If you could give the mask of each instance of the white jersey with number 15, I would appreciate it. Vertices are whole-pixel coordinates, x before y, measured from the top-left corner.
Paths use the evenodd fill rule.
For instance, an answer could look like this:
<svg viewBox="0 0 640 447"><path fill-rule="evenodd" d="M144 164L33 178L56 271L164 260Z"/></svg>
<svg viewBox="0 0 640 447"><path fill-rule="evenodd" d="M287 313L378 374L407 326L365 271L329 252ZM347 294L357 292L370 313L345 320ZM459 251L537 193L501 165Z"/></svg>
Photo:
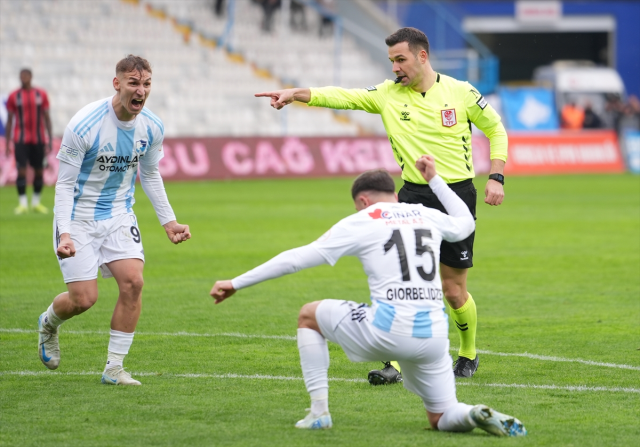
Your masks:
<svg viewBox="0 0 640 447"><path fill-rule="evenodd" d="M460 220L433 209L417 204L379 202L340 221L325 234L311 245L319 251L329 264L334 265L341 256L356 256L361 262L368 279L372 303L373 325L384 331L400 335L422 338L448 338L448 318L445 311L441 281L438 271L441 239L453 242L461 240L468 236L468 231Z"/></svg>

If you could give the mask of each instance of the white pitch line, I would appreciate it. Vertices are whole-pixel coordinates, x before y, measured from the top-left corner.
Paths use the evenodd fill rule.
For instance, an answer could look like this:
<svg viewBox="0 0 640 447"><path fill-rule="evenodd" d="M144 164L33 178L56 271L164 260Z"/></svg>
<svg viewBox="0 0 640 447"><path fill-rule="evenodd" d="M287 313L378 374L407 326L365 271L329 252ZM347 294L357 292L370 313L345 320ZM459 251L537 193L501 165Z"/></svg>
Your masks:
<svg viewBox="0 0 640 447"><path fill-rule="evenodd" d="M540 355L528 353L506 353L483 350L477 350L479 354L493 355L507 357L521 357L545 361L577 363L594 366L632 370L640 371L640 366L599 362L589 360L565 358L561 357ZM296 336L280 335L262 335L258 334L226 333L202 334L198 333L182 332L137 332L136 336L165 336L176 337L180 336L189 337L225 337L248 338L285 340L296 341ZM108 335L109 331L90 331L64 330L64 333L84 335ZM37 331L17 328L0 328L0 332L11 333L34 333ZM458 351L457 347L451 347L450 351Z"/></svg>
<svg viewBox="0 0 640 447"><path fill-rule="evenodd" d="M612 392L635 393L640 394L640 388L610 387L570 386L523 384L483 383L469 382L456 382L456 386L468 386L485 387L506 388L558 390L580 392ZM298 381L303 381L303 377L279 376L275 376L255 374L256 375L224 374L183 374L167 373L145 372L132 372L132 375L142 377L163 376L168 377L202 379L238 379L261 380ZM97 376L101 374L100 372L85 371L77 372L28 371L0 371L0 376L43 376L47 375L70 376ZM367 383L366 379L329 378L329 381L338 382Z"/></svg>
<svg viewBox="0 0 640 447"><path fill-rule="evenodd" d="M296 341L296 336L279 335L269 335L234 333L222 333L208 334L182 332L136 332L136 336L175 336L198 337L225 337L248 338L271 339L287 340ZM96 331L66 330L60 331L62 332L71 334L88 335L109 335L109 331ZM17 329L10 329L0 328L0 332L13 333L34 333L38 331L15 328Z"/></svg>
<svg viewBox="0 0 640 447"><path fill-rule="evenodd" d="M510 357L522 357L546 361L579 363L594 366L634 370L640 371L640 367L636 366L621 364L608 363L579 359L572 359L553 356L548 356L532 354L526 352L524 353L504 353L481 350L477 350L477 352L483 354Z"/></svg>

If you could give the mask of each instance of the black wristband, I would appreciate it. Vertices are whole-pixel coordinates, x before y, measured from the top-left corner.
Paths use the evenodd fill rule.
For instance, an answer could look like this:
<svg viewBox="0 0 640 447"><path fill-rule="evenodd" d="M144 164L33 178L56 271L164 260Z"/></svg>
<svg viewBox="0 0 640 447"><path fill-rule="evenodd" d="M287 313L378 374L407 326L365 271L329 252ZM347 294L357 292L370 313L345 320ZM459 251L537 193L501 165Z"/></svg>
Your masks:
<svg viewBox="0 0 640 447"><path fill-rule="evenodd" d="M494 174L489 175L489 179L494 180L504 185L504 179L505 181L504 175L498 173L494 173Z"/></svg>

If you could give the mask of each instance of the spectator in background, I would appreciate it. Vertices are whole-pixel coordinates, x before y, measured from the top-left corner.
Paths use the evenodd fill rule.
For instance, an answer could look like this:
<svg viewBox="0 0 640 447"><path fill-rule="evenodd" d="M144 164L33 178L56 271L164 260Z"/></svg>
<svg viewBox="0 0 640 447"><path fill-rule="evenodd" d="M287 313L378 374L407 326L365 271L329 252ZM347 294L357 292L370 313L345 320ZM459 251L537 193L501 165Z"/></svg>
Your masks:
<svg viewBox="0 0 640 447"><path fill-rule="evenodd" d="M261 28L264 32L271 33L273 24L273 16L276 10L281 7L281 0L255 0L257 4L261 5L263 9L264 14L262 22Z"/></svg>
<svg viewBox="0 0 640 447"><path fill-rule="evenodd" d="M6 150L10 153L10 143L14 141L14 151L18 172L16 183L19 199L19 205L15 210L15 214L25 214L29 211L26 190L27 162L31 165L35 172L33 184L33 192L31 202L31 209L38 213L46 214L49 210L40 203L40 197L43 186L43 173L45 156L51 151L52 139L52 127L49 112L49 103L47 94L45 90L31 86L32 74L31 69L25 68L20 71L21 88L11 93L8 98L7 103L8 118L6 128ZM48 136L48 141L45 137L45 128Z"/></svg>
<svg viewBox="0 0 640 447"><path fill-rule="evenodd" d="M291 8L290 13L290 25L293 30L302 31L306 31L307 29L305 6L302 2L295 0L291 0L290 7Z"/></svg>
<svg viewBox="0 0 640 447"><path fill-rule="evenodd" d="M561 115L561 127L564 129L582 129L585 117L584 111L580 107L576 106L575 101L570 101L562 108Z"/></svg>
<svg viewBox="0 0 640 447"><path fill-rule="evenodd" d="M321 13L321 20L319 30L319 36L323 38L326 32L330 36L333 32L333 24L335 5L334 0L319 0L319 4L320 4L322 8Z"/></svg>
<svg viewBox="0 0 640 447"><path fill-rule="evenodd" d="M215 13L217 17L221 17L224 15L225 1L226 0L215 0L214 9Z"/></svg>
<svg viewBox="0 0 640 447"><path fill-rule="evenodd" d="M630 96L627 103L623 102L620 96L615 95L607 98L606 110L613 118L613 124L616 131L621 134L624 129L629 129L640 130L640 100L634 95Z"/></svg>
<svg viewBox="0 0 640 447"><path fill-rule="evenodd" d="M584 111L583 128L588 129L597 129L603 127L603 123L600 117L593 111L592 104L587 101Z"/></svg>

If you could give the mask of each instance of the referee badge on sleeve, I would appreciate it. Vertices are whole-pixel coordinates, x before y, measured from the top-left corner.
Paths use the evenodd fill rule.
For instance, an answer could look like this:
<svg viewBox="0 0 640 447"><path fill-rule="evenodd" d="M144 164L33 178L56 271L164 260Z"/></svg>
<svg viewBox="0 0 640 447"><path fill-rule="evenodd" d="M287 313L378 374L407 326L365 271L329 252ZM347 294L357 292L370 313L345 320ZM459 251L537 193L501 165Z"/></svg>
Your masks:
<svg viewBox="0 0 640 447"><path fill-rule="evenodd" d="M441 110L442 125L446 127L451 127L457 124L456 113L455 109L447 109L445 110Z"/></svg>

